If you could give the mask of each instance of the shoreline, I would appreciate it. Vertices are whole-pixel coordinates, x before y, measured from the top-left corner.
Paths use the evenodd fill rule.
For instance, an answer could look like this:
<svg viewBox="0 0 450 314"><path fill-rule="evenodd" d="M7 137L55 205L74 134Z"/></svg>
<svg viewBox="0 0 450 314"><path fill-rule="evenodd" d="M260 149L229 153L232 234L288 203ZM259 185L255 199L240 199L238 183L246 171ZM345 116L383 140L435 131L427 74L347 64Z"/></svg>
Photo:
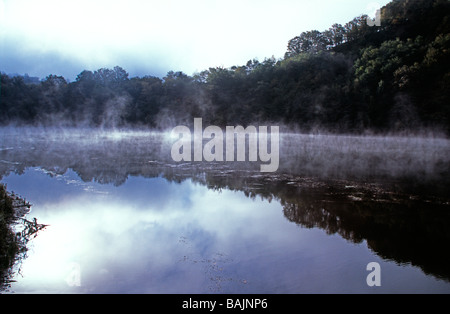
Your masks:
<svg viewBox="0 0 450 314"><path fill-rule="evenodd" d="M24 199L20 197L13 192L8 192L6 184L0 183L0 293L8 289L11 283L15 281L14 277L16 273L15 266L20 266L21 262L27 257L27 245L32 235L45 228L47 225L38 224L36 218L31 222L24 218L30 212L31 204Z"/></svg>

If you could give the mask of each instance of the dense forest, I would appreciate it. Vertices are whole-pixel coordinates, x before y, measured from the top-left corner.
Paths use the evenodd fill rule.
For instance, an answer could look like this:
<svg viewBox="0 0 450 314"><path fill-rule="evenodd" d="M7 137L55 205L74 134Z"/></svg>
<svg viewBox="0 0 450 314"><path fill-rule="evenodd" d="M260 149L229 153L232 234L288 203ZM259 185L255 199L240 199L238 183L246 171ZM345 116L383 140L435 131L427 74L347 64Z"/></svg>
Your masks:
<svg viewBox="0 0 450 314"><path fill-rule="evenodd" d="M263 61L251 60L244 65L227 68L211 68L190 76L182 72L170 72L163 78L148 76L130 78L126 70L118 66L112 69L85 70L79 74L74 82L68 82L63 76L51 75L40 81L26 76L11 76L1 73L0 123L4 125L47 125L105 127L134 127L171 128L180 124L191 125L194 117L202 117L205 124L228 125L266 123L278 124L307 132L318 129L333 132L358 133L366 131L412 131L432 128L450 132L450 0L394 0L381 9L381 26L370 25L363 14L344 25L334 24L326 31L313 30L302 33L288 42L286 54L283 59L267 58Z"/></svg>

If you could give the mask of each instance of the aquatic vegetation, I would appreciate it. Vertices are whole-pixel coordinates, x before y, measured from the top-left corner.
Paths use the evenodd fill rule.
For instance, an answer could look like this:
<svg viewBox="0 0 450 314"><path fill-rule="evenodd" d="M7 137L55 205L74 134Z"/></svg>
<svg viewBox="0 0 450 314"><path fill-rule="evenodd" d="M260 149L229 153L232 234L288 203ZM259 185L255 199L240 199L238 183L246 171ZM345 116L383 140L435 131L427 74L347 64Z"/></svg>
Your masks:
<svg viewBox="0 0 450 314"><path fill-rule="evenodd" d="M0 291L5 290L13 280L16 265L20 265L21 261L26 258L27 248L27 243L33 238L37 236L37 232L45 228L47 225L38 224L35 217L32 222L22 217L30 210L31 205L21 198L13 193L8 193L5 185L0 184ZM15 229L19 227L23 229L19 232Z"/></svg>

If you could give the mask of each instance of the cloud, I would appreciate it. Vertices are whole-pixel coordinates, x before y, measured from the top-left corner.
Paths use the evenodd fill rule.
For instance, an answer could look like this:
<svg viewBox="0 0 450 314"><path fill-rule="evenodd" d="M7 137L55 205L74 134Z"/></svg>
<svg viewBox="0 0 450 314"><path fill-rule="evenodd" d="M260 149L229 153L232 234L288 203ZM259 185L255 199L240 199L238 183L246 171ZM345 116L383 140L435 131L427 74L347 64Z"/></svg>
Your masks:
<svg viewBox="0 0 450 314"><path fill-rule="evenodd" d="M366 11L369 0L349 0L341 2L326 0L315 1L291 0L230 0L226 1L204 0L175 0L159 1L125 0L0 0L0 37L3 41L0 63L0 69L16 67L12 72L35 72L40 75L59 74L72 78L84 69L96 70L101 67L111 67L119 65L130 71L131 75L163 75L171 70L192 74L212 67L241 65L254 58L263 59L273 55L277 58L283 57L289 40L304 31L313 29L324 30L336 22L343 23ZM382 5L390 1L382 0Z"/></svg>
<svg viewBox="0 0 450 314"><path fill-rule="evenodd" d="M161 55L148 55L146 59L142 56L116 53L117 55L111 54L109 58L87 58L80 56L54 51L42 51L30 49L22 44L19 40L7 38L1 40L0 57L0 71L9 74L26 74L43 78L51 74L60 75L71 81L75 80L76 76L84 70L89 70L93 71L103 67L110 68L119 65L125 68L130 73L131 77L136 76L152 75L161 77L165 75L170 65L164 64L165 58Z"/></svg>

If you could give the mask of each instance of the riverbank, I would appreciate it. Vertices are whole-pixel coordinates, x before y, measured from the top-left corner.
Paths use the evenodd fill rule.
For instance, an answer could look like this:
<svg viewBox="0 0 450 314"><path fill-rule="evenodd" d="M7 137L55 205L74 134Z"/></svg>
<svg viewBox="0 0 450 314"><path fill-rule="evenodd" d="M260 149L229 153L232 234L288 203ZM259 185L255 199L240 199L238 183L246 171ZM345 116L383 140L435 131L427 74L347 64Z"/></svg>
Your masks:
<svg viewBox="0 0 450 314"><path fill-rule="evenodd" d="M7 193L5 185L0 185L0 290L2 290L9 282L11 275L11 269L15 262L17 256L20 250L20 247L18 243L14 232L12 226L14 222L14 216L13 197Z"/></svg>
<svg viewBox="0 0 450 314"><path fill-rule="evenodd" d="M31 237L40 230L44 229L47 225L37 224L36 219L29 221L24 218L30 212L31 204L13 193L8 193L6 185L0 184L0 292L6 289L13 280L13 276L15 271L14 267L20 263L26 257L27 249L27 244Z"/></svg>

